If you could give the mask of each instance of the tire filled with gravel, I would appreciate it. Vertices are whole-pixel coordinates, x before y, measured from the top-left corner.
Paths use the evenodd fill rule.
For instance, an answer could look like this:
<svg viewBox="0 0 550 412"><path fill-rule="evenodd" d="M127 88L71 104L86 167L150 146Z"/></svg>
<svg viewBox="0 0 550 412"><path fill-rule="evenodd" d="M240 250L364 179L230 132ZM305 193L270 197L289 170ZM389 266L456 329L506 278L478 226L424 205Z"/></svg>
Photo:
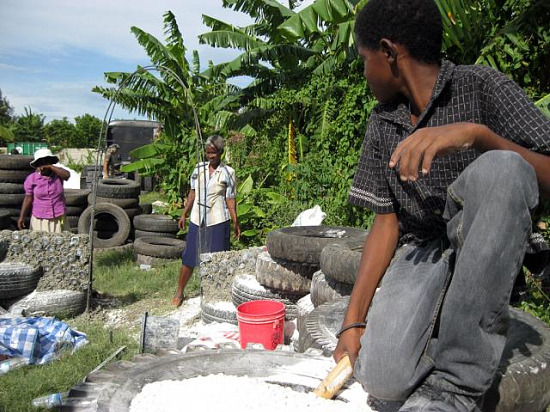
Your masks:
<svg viewBox="0 0 550 412"><path fill-rule="evenodd" d="M0 299L4 300L19 297L31 292L35 289L42 274L42 270L40 266L36 265L36 266L21 262L2 262L0 265Z"/></svg>
<svg viewBox="0 0 550 412"><path fill-rule="evenodd" d="M285 306L285 319L288 320L296 319L298 315L298 311L296 303L302 295L278 293L278 291L265 287L259 283L254 275L246 274L242 274L234 277L232 288L232 301L236 307L243 303L256 300L269 300L282 302Z"/></svg>
<svg viewBox="0 0 550 412"><path fill-rule="evenodd" d="M310 292L312 302L315 308L323 304L338 300L342 298L350 295L353 289L353 285L337 281L328 276L322 271L318 271L313 275Z"/></svg>
<svg viewBox="0 0 550 412"><path fill-rule="evenodd" d="M328 226L299 226L295 227L287 227L274 230L268 233L267 240L267 249L272 257L302 263L319 264L322 249L329 244L334 243L352 243L363 242L368 234L367 230L350 227Z"/></svg>
<svg viewBox="0 0 550 412"><path fill-rule="evenodd" d="M272 289L285 293L289 293L298 294L304 296L310 292L312 274L318 269L318 266L305 263L299 263L272 258L266 250L258 256L256 267L256 277L259 283Z"/></svg>
<svg viewBox="0 0 550 412"><path fill-rule="evenodd" d="M234 325L238 325L237 314L236 308L232 302L226 301L214 301L210 302L201 302L201 318L203 322L207 324L216 322L219 323L229 323Z"/></svg>
<svg viewBox="0 0 550 412"><path fill-rule="evenodd" d="M40 291L35 291L21 299L16 301L11 304L10 309L16 306L24 310L25 316L54 316L60 318L72 317L83 313L86 307L87 294L81 291L77 291L57 289L58 290Z"/></svg>

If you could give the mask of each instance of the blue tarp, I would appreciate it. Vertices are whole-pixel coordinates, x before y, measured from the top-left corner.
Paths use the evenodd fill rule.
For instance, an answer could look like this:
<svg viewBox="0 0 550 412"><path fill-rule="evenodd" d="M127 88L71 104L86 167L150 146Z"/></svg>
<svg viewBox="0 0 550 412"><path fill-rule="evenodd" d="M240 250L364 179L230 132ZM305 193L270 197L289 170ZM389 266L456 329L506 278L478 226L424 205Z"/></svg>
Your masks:
<svg viewBox="0 0 550 412"><path fill-rule="evenodd" d="M43 364L57 358L62 353L66 351L74 351L88 343L87 339L85 334L71 329L67 324L54 318L38 317L19 317L15 318L0 318L0 355L6 355L13 359L0 363L0 375L10 370L16 365L26 364L37 365Z"/></svg>

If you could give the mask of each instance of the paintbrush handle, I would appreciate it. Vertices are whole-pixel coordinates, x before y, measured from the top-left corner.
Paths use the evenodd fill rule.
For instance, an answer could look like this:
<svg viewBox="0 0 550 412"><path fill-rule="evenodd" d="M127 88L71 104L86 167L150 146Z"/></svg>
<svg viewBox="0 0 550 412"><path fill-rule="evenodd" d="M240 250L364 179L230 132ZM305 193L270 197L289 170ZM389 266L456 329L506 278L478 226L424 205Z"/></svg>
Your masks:
<svg viewBox="0 0 550 412"><path fill-rule="evenodd" d="M314 393L319 397L327 399L331 399L335 394L347 381L353 375L353 369L348 355L344 355L323 381L318 386L315 390Z"/></svg>

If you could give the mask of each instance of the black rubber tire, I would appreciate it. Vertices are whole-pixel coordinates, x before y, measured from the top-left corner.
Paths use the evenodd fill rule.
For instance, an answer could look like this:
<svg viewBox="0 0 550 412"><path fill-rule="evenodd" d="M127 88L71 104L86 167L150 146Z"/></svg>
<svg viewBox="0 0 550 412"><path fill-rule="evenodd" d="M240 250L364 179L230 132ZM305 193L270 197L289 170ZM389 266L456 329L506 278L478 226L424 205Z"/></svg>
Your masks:
<svg viewBox="0 0 550 412"><path fill-rule="evenodd" d="M337 281L353 285L355 282L362 254L363 247L363 243L359 243L354 245L344 244L330 244L323 248L320 257L320 269L329 277Z"/></svg>
<svg viewBox="0 0 550 412"><path fill-rule="evenodd" d="M24 170L33 171L29 163L34 160L34 156L22 155L9 155L3 154L5 155L0 155L0 170Z"/></svg>
<svg viewBox="0 0 550 412"><path fill-rule="evenodd" d="M139 207L139 197L123 198L111 198L96 196L96 203L112 203L123 208L134 208ZM87 202L90 206L93 201L93 194L89 194L87 198Z"/></svg>
<svg viewBox="0 0 550 412"><path fill-rule="evenodd" d="M0 299L9 299L19 297L31 292L35 289L42 274L42 270L41 267L32 266L21 262L2 262L0 265Z"/></svg>
<svg viewBox="0 0 550 412"><path fill-rule="evenodd" d="M176 239L177 234L173 232L167 233L169 232L158 232L144 231L136 229L135 228L134 235L134 239L137 239L141 237L152 237L150 236L157 237L163 237Z"/></svg>
<svg viewBox="0 0 550 412"><path fill-rule="evenodd" d="M535 412L544 411L550 404L550 327L532 315L510 307L511 319L509 333L502 358L499 365L493 384L485 396L483 410L503 412Z"/></svg>
<svg viewBox="0 0 550 412"><path fill-rule="evenodd" d="M94 256L96 257L110 252L117 253L124 253L128 251L133 251L133 243L127 243L125 244L120 246L101 248L94 248Z"/></svg>
<svg viewBox="0 0 550 412"><path fill-rule="evenodd" d="M135 253L159 258L172 259L177 259L181 258L186 242L181 240L162 237L140 237L134 241L134 249Z"/></svg>
<svg viewBox="0 0 550 412"><path fill-rule="evenodd" d="M67 206L82 206L85 208L87 205L87 198L90 193L90 189L65 189L64 194Z"/></svg>
<svg viewBox="0 0 550 412"><path fill-rule="evenodd" d="M179 230L178 221L174 219L169 215L157 214L141 214L143 215L136 216L133 221L134 227L139 230L145 231L156 232L177 233Z"/></svg>
<svg viewBox="0 0 550 412"><path fill-rule="evenodd" d="M133 222L133 219L137 216L141 214L141 209L138 207L134 207L136 208L124 208L124 209L128 216L130 220L130 222Z"/></svg>
<svg viewBox="0 0 550 412"><path fill-rule="evenodd" d="M227 302L201 302L201 318L203 322L207 324L216 322L217 323L227 323L235 325L238 325L237 314L236 308L231 302Z"/></svg>
<svg viewBox="0 0 550 412"><path fill-rule="evenodd" d="M87 297L85 292L59 289L60 290L37 291L16 302L12 303L12 307L16 305L22 307L25 311L25 316L54 316L60 318L64 318L76 316L84 312L86 305Z"/></svg>
<svg viewBox="0 0 550 412"><path fill-rule="evenodd" d="M300 227L289 227L273 230L267 234L267 249L272 257L297 262L319 264L319 260L322 249L327 245L331 243L346 243L350 242L354 243L364 241L368 233L366 230L348 227L326 226L304 226Z"/></svg>
<svg viewBox="0 0 550 412"><path fill-rule="evenodd" d="M266 300L279 301L286 305L285 319L290 320L295 319L298 314L296 303L302 295L298 295L279 293L276 291L265 287L260 284L253 275L242 274L237 276L233 279L232 288L232 299L233 303L236 307L243 303L256 300Z"/></svg>
<svg viewBox="0 0 550 412"><path fill-rule="evenodd" d="M7 229L11 226L12 222L11 216L9 211L0 209L0 229Z"/></svg>
<svg viewBox="0 0 550 412"><path fill-rule="evenodd" d="M10 207L21 206L25 197L24 193L20 194L4 194L0 195L0 206L3 207Z"/></svg>
<svg viewBox="0 0 550 412"><path fill-rule="evenodd" d="M77 216L66 216L66 220L70 228L78 228L78 222L80 217L79 215Z"/></svg>
<svg viewBox="0 0 550 412"><path fill-rule="evenodd" d="M132 180L124 179L103 179L98 182L97 189L97 196L105 198L134 198L139 197L140 191L140 185L136 182Z"/></svg>
<svg viewBox="0 0 550 412"><path fill-rule="evenodd" d="M106 203L96 204L95 211L95 219L101 220L102 219L111 219L116 221L118 225L118 230L110 239L100 239L96 233L94 233L93 244L94 242L94 247L103 248L123 245L128 237L130 232L131 224L127 214L123 209L113 204ZM83 234L88 234L91 222L92 206L88 206L84 211L80 217L78 224L78 233Z"/></svg>
<svg viewBox="0 0 550 412"><path fill-rule="evenodd" d="M493 384L486 394L483 407L483 411L508 412L543 412L550 404L550 337L550 327L538 319L529 314L514 308L510 308L510 328L503 355L498 368ZM304 351L311 347L321 349L326 356L330 356L336 346L337 342L335 335L341 327L349 299L343 298L320 306L308 315L299 332L299 351Z"/></svg>
<svg viewBox="0 0 550 412"><path fill-rule="evenodd" d="M20 207L0 207L0 211L2 211L2 213L9 213L9 216L13 217L18 218L20 214Z"/></svg>
<svg viewBox="0 0 550 412"><path fill-rule="evenodd" d="M318 271L313 275L310 292L311 296L311 300L314 306L317 307L323 304L338 300L342 298L350 295L354 286L346 283L339 282L325 275L322 271Z"/></svg>
<svg viewBox="0 0 550 412"><path fill-rule="evenodd" d="M80 216L86 208L88 206L84 205L80 205L82 206L66 206L66 216Z"/></svg>
<svg viewBox="0 0 550 412"><path fill-rule="evenodd" d="M335 334L340 330L349 301L349 298L346 297L318 306L300 322L298 346L298 352L304 352L310 348L319 349L323 351L324 356L331 356L337 344L337 340Z"/></svg>
<svg viewBox="0 0 550 412"><path fill-rule="evenodd" d="M140 203L139 206L141 210L141 214L151 214L153 209L151 203Z"/></svg>
<svg viewBox="0 0 550 412"><path fill-rule="evenodd" d="M25 192L23 184L17 183L0 183L0 194L4 195L5 194L24 194Z"/></svg>
<svg viewBox="0 0 550 412"><path fill-rule="evenodd" d="M332 359L280 350L269 351L261 350L234 350L225 350L197 351L184 354L177 350L160 350L157 355L147 354L136 355L131 362L119 361L87 376L84 382L73 387L60 409L64 411L82 412L86 411L119 412L129 411L131 402L142 390L146 384L166 380L180 380L220 373L233 376L246 376L262 378L269 378L284 371L289 382L303 382L305 378L309 385L306 391L311 391L325 378L334 366ZM182 393L183 398L196 395Z"/></svg>
<svg viewBox="0 0 550 412"><path fill-rule="evenodd" d="M8 241L0 238L0 262L4 261L5 257L6 257L9 245ZM1 221L0 219L0 223L2 223ZM0 227L1 229L1 224Z"/></svg>
<svg viewBox="0 0 550 412"><path fill-rule="evenodd" d="M285 261L278 259L272 259L268 252L263 252L258 255L256 262L256 277L260 284L282 292L305 295L309 293L311 285L311 278L317 267L311 265Z"/></svg>
<svg viewBox="0 0 550 412"><path fill-rule="evenodd" d="M0 183L23 183L28 175L33 172L22 170L0 170Z"/></svg>

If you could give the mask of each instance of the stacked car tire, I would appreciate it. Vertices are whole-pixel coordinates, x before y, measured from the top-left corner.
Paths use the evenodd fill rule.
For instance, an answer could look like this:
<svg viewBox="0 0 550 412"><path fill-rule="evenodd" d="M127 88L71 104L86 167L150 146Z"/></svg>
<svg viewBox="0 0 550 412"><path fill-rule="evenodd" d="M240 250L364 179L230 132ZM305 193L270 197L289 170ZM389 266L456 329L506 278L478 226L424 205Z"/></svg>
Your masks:
<svg viewBox="0 0 550 412"><path fill-rule="evenodd" d="M132 219L141 212L139 205L140 186L136 182L126 179L103 179L98 182L95 197L93 193L88 193L87 200L89 205L82 213L78 222L78 233L89 233L90 227L92 220L92 209L94 209L93 224L93 236L94 248L110 248L124 245L131 236L132 232Z"/></svg>
<svg viewBox="0 0 550 412"><path fill-rule="evenodd" d="M286 305L286 320L298 319L299 324L301 316L307 316L307 308L313 309L306 296L311 293L312 284L312 277L319 272L321 251L329 244L352 244L363 242L367 234L365 230L346 227L322 226L305 226L301 227L290 227L274 230L269 233L267 239L267 251L259 255L256 264L255 276L243 275L235 277L232 290L233 302L236 306L247 301L264 299L281 301Z"/></svg>
<svg viewBox="0 0 550 412"><path fill-rule="evenodd" d="M134 237L137 239L141 237L153 237L176 238L179 229L177 220L168 215L158 214L140 214L142 215L135 216L133 220L133 225L135 229Z"/></svg>
<svg viewBox="0 0 550 412"><path fill-rule="evenodd" d="M155 266L167 262L167 261L180 259L186 243L182 240L176 238L179 229L177 220L168 215L156 214L142 214L134 217L133 221L134 229L134 252L137 263Z"/></svg>
<svg viewBox="0 0 550 412"><path fill-rule="evenodd" d="M17 229L17 222L20 212L23 200L25 196L24 191L23 184L26 178L34 170L30 167L30 163L33 159L33 156L13 155L0 155L0 226L4 229Z"/></svg>
<svg viewBox="0 0 550 412"><path fill-rule="evenodd" d="M117 205L125 211L131 222L135 216L141 213L139 205L140 186L137 182L127 179L112 179L102 179L98 182L95 200L96 204L101 203L109 203ZM91 205L93 201L93 196L91 193L88 197L88 204Z"/></svg>
<svg viewBox="0 0 550 412"><path fill-rule="evenodd" d="M78 231L78 222L80 217L88 205L88 196L90 193L90 189L65 189L64 192L66 204L66 219L72 232L75 233Z"/></svg>

